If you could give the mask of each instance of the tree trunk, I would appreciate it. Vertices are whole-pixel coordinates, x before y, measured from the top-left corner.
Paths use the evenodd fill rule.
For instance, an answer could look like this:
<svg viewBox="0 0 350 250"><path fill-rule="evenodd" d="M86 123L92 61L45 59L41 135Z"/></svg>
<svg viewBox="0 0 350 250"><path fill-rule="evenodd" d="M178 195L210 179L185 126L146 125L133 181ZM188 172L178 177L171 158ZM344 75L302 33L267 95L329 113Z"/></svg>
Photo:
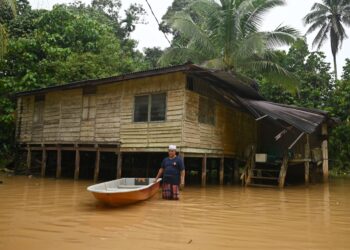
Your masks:
<svg viewBox="0 0 350 250"><path fill-rule="evenodd" d="M336 55L334 52L333 56L334 66L335 80L338 80L337 67Z"/></svg>

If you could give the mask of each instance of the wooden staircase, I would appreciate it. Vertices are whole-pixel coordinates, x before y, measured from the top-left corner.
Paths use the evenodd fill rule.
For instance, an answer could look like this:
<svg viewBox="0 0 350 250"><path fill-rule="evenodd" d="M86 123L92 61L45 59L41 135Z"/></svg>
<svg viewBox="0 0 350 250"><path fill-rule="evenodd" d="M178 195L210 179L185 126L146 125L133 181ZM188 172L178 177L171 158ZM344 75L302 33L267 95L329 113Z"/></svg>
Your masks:
<svg viewBox="0 0 350 250"><path fill-rule="evenodd" d="M242 184L246 186L267 187L278 187L283 188L285 183L285 179L287 171L288 165L288 154L285 154L283 159L280 164L261 163L255 163L255 150L253 146L250 150L249 156L243 173L241 177Z"/></svg>

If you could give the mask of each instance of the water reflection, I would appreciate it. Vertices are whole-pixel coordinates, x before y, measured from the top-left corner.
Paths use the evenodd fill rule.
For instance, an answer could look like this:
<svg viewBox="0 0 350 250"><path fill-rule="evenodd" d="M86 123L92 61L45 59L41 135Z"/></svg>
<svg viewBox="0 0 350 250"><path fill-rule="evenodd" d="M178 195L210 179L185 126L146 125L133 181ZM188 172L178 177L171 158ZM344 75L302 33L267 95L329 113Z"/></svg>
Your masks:
<svg viewBox="0 0 350 250"><path fill-rule="evenodd" d="M350 202L349 197L350 179L333 180L328 184L311 185L307 188L303 186L286 188L285 190L272 189L232 187L209 187L205 189L192 187L186 188L180 201L164 201L160 199L160 194L147 201L120 208L109 208L95 201L92 195L87 192L86 188L90 183L86 181L61 180L19 177L2 177L4 184L0 185L0 249L106 249L116 248L137 249L287 249L348 249L350 242Z"/></svg>

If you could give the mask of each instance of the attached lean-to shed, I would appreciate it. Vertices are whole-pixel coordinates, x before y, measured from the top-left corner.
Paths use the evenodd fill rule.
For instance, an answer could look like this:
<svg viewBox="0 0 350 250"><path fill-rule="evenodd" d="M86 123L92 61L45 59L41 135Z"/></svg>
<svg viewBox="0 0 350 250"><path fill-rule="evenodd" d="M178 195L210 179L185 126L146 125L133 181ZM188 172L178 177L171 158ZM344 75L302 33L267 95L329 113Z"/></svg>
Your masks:
<svg viewBox="0 0 350 250"><path fill-rule="evenodd" d="M322 162L324 176L327 176L327 124L331 121L325 112L287 106L268 102L262 98L254 88L233 75L226 72L209 70L193 64L175 66L93 80L87 80L18 93L17 98L17 127L16 134L17 142L26 153L28 172L40 172L41 176L70 177L75 179L84 178L91 178L97 181L125 177L154 177L162 159L165 155L169 144L176 144L186 164L186 184L197 183L204 186L208 183L232 183L239 178L238 167L246 163L246 167L241 178L247 184L259 184L252 180L275 180L280 186L284 186L285 174L281 169L285 169L293 160L305 163L305 180L308 181L310 164L316 161L312 159L312 150L319 148L322 155L315 167ZM265 167L256 168L256 153L275 156L279 176L265 175ZM287 153L288 159L283 158Z"/></svg>

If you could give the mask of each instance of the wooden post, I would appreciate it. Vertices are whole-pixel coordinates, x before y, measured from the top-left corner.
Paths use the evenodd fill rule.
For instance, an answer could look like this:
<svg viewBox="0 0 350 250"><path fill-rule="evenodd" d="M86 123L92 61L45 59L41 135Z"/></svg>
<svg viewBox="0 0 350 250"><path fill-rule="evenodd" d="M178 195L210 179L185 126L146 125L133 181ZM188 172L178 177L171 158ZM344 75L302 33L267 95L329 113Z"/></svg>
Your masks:
<svg viewBox="0 0 350 250"><path fill-rule="evenodd" d="M201 182L201 186L204 187L206 186L206 178L207 162L207 156L205 153L202 160L202 171Z"/></svg>
<svg viewBox="0 0 350 250"><path fill-rule="evenodd" d="M253 170L255 167L255 155L256 151L255 146L252 146L248 161L247 168L247 176L245 181L245 185L248 186L250 183L251 185L251 178L253 175Z"/></svg>
<svg viewBox="0 0 350 250"><path fill-rule="evenodd" d="M323 175L323 179L326 183L328 180L329 173L328 158L328 142L327 137L328 133L327 128L327 124L323 124L322 127L322 134L324 137L324 139L322 143L322 157L323 161L322 165Z"/></svg>
<svg viewBox="0 0 350 250"><path fill-rule="evenodd" d="M279 183L279 187L282 188L284 187L285 183L285 178L287 173L288 165L288 154L287 151L284 155L281 168L278 181Z"/></svg>
<svg viewBox="0 0 350 250"><path fill-rule="evenodd" d="M184 164L185 158L185 153L184 152L180 152L179 155L182 159L183 160L183 164ZM185 183L184 185L186 185L186 172L185 174L185 181L184 179Z"/></svg>
<svg viewBox="0 0 350 250"><path fill-rule="evenodd" d="M41 169L41 176L44 177L45 177L46 168L47 160L47 152L45 147L43 147L42 154Z"/></svg>
<svg viewBox="0 0 350 250"><path fill-rule="evenodd" d="M220 185L223 185L224 183L224 156L222 156L220 160L220 164L219 175L219 181Z"/></svg>
<svg viewBox="0 0 350 250"><path fill-rule="evenodd" d="M310 161L309 163L310 155L310 143L309 134L306 135L305 153L305 161L304 166L305 164L305 184L308 185L309 183L310 167Z"/></svg>
<svg viewBox="0 0 350 250"><path fill-rule="evenodd" d="M28 175L30 173L31 165L31 150L30 146L27 146L27 171L26 171Z"/></svg>
<svg viewBox="0 0 350 250"><path fill-rule="evenodd" d="M95 166L94 173L94 182L97 182L99 174L100 162L100 151L101 150L97 149L96 154Z"/></svg>
<svg viewBox="0 0 350 250"><path fill-rule="evenodd" d="M57 161L56 174L56 178L60 178L61 176L61 161L62 153L61 148L59 145L57 148Z"/></svg>
<svg viewBox="0 0 350 250"><path fill-rule="evenodd" d="M122 174L122 153L120 152L118 152L117 165L117 174L116 178L119 179L121 178Z"/></svg>
<svg viewBox="0 0 350 250"><path fill-rule="evenodd" d="M75 165L74 180L78 180L79 179L80 165L80 153L79 149L76 149L75 152Z"/></svg>

